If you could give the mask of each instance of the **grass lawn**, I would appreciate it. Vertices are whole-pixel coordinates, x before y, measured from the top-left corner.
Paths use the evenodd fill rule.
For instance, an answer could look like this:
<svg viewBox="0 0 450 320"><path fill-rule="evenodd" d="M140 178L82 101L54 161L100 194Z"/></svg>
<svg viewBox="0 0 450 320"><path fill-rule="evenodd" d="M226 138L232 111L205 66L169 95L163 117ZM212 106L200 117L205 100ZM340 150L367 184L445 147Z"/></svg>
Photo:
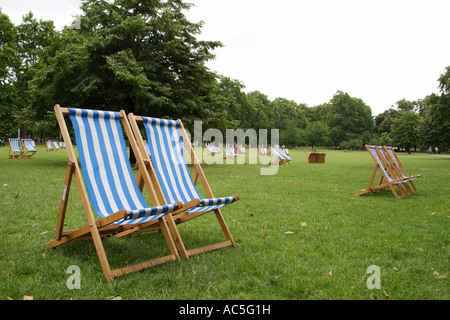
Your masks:
<svg viewBox="0 0 450 320"><path fill-rule="evenodd" d="M47 152L44 145L39 145L37 159L8 159L8 146L0 150L0 299L22 300L25 295L36 299L167 299L284 299L376 299L380 300L403 299L449 299L450 157L431 156L427 154L400 154L400 159L411 174L422 174L422 178L415 181L419 193L397 200L389 189L358 197L356 193L367 187L374 165L368 152L327 151L325 164L306 164L307 148L291 149L291 165L280 166L277 175L260 175L261 165L204 165L204 171L216 196L240 195L240 201L224 208L223 213L233 236L240 246L193 256L187 261L172 262L118 278L110 284L106 283L92 241L80 242L46 250L45 243L53 241L67 160L67 151ZM109 238L103 242L112 269L169 254L162 233L135 234L121 239ZM225 239L213 213L178 226L187 249L221 241ZM73 182L65 228L70 229L84 226L86 221L76 186ZM65 271L72 265L79 266L81 274L81 289L70 290L66 284L70 274ZM369 289L367 285L374 273L367 268L374 265L380 269L380 288Z"/></svg>

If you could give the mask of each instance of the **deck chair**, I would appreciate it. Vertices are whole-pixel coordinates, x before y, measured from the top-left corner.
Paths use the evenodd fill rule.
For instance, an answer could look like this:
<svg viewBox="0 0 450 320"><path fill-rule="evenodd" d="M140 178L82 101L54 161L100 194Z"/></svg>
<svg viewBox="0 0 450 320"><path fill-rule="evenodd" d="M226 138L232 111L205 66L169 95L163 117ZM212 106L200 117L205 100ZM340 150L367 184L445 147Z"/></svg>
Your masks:
<svg viewBox="0 0 450 320"><path fill-rule="evenodd" d="M290 165L290 161L292 161L292 158L286 154L284 150L280 148L279 147L277 151L280 153L278 154L280 154L285 158L287 163Z"/></svg>
<svg viewBox="0 0 450 320"><path fill-rule="evenodd" d="M20 140L19 138L10 138L9 141L10 145L9 154L9 158L13 159L17 159L23 157L24 152L21 147Z"/></svg>
<svg viewBox="0 0 450 320"><path fill-rule="evenodd" d="M215 198L200 164L195 154L181 120L167 120L138 116L129 113L128 118L140 152L135 152L143 157L137 161L145 167L152 181L159 199L162 204L180 201L184 204L183 214L173 217L176 223L182 223L212 211L213 210L225 236L226 241L187 251L182 242L176 241L181 256L186 259L193 254L215 250L236 245L221 212L221 208L240 199L238 195L221 198ZM144 124L150 152L146 153L141 133L139 129L138 122ZM194 166L194 170L191 177L186 161L183 148L183 141ZM196 186L196 182L199 177L208 198L202 198Z"/></svg>
<svg viewBox="0 0 450 320"><path fill-rule="evenodd" d="M47 145L46 151L54 151L53 145L51 140L47 140L46 143L46 147Z"/></svg>
<svg viewBox="0 0 450 320"><path fill-rule="evenodd" d="M369 152L372 158L375 163L375 167L374 169L367 189L361 192L356 194L358 196L370 193L387 188L389 188L397 199L403 198L407 194L402 184L408 182L405 179L397 177L389 165L386 161L381 151L377 146L371 145L366 145L366 148ZM379 172L380 176L378 182L375 186L372 186L377 172ZM400 197L393 186L397 186L401 194Z"/></svg>
<svg viewBox="0 0 450 320"><path fill-rule="evenodd" d="M216 152L217 154L218 152L215 146L209 145L207 146L208 152L211 156L215 156Z"/></svg>
<svg viewBox="0 0 450 320"><path fill-rule="evenodd" d="M269 165L275 165L273 164L283 165L288 162L288 159L277 150L276 148L272 147L270 148L271 154L270 152L271 156L275 156L276 158L276 162L270 162Z"/></svg>
<svg viewBox="0 0 450 320"><path fill-rule="evenodd" d="M392 167L396 168L397 171L399 176L404 178L405 179L410 183L414 190L414 193L418 191L413 181L414 180L421 177L421 175L420 174L414 175L410 175L406 170L402 163L395 152L392 147L388 146L383 146L383 151L385 155L385 156L391 164Z"/></svg>
<svg viewBox="0 0 450 320"><path fill-rule="evenodd" d="M259 155L262 156L267 156L267 149L260 147L259 148Z"/></svg>
<svg viewBox="0 0 450 320"><path fill-rule="evenodd" d="M34 155L34 158L37 158L37 151L35 147L32 139L21 139L21 144L23 152L24 152L23 155L24 158L32 158Z"/></svg>
<svg viewBox="0 0 450 320"><path fill-rule="evenodd" d="M234 147L224 147L224 150L223 159L233 159L237 157L237 153L236 155Z"/></svg>
<svg viewBox="0 0 450 320"><path fill-rule="evenodd" d="M176 248L171 233L177 233L170 229L176 224L167 221L172 219L171 213L182 209L182 203L165 203L164 205L148 206L132 172L121 124L128 125L125 112L113 112L67 108L62 108L57 104L54 109L65 142L69 160L66 173L58 217L55 239L47 244L48 249L75 241L92 239L96 249L106 281L109 282L121 275L137 271L180 258ZM136 226L158 224L160 230L162 230L170 251L170 255L134 265L114 270L110 268L103 245L102 239L114 235L129 234ZM63 231L64 223L71 184L74 176L88 223L85 227L75 230ZM74 129L80 162L79 166L64 117L68 113ZM95 220L93 210L101 218ZM149 193L151 198L156 199L156 195ZM141 232L146 231L141 228Z"/></svg>
<svg viewBox="0 0 450 320"><path fill-rule="evenodd" d="M57 151L60 150L60 147L58 142L56 141L52 141L53 151Z"/></svg>

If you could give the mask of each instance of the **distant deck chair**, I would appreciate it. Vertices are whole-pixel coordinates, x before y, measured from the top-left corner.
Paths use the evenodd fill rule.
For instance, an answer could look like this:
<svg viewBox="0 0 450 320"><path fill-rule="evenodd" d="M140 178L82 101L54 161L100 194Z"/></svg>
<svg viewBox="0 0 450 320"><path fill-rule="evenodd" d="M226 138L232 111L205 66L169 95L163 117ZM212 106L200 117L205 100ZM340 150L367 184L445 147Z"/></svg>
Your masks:
<svg viewBox="0 0 450 320"><path fill-rule="evenodd" d="M404 178L398 178L394 173L389 165L386 161L381 151L377 146L371 145L366 145L366 148L369 152L372 158L375 163L375 167L374 169L367 189L361 192L356 194L358 196L370 193L387 188L389 188L397 199L403 198L407 194L402 185L406 182ZM376 175L377 171L381 174L380 175L378 182L375 186L372 186ZM400 197L393 186L397 186L401 194Z"/></svg>
<svg viewBox="0 0 450 320"><path fill-rule="evenodd" d="M21 142L23 153L24 151L23 156L25 158L32 158L34 155L34 158L37 158L37 151L35 147L32 139L22 139Z"/></svg>
<svg viewBox="0 0 450 320"><path fill-rule="evenodd" d="M180 201L184 203L183 214L174 217L175 223L182 223L212 211L214 212L224 234L226 241L195 249L187 250L182 242L176 242L181 256L186 259L193 254L215 250L230 246L235 246L235 242L230 232L220 209L225 206L239 200L239 195L221 198L215 198L200 164L195 154L181 120L166 120L147 117L135 116L131 113L127 116L140 150L137 154L143 155L138 161L146 168L155 188L158 198L162 204ZM146 153L141 133L139 129L138 122L145 126L150 153ZM183 141L194 166L192 177L187 166L183 147ZM199 177L208 198L203 198L195 185Z"/></svg>
<svg viewBox="0 0 450 320"><path fill-rule="evenodd" d="M287 163L290 165L290 161L292 161L292 158L288 155L286 154L285 150L284 150L280 148L279 147L277 151L285 158Z"/></svg>
<svg viewBox="0 0 450 320"><path fill-rule="evenodd" d="M51 140L47 140L46 143L46 151L54 151L53 145Z"/></svg>
<svg viewBox="0 0 450 320"><path fill-rule="evenodd" d="M414 192L417 192L417 189L413 181L414 180L421 177L421 175L420 174L414 175L410 175L406 170L402 163L395 152L391 146L383 146L382 149L385 155L385 156L391 164L391 167L395 168L396 172L397 172L399 177L403 177L405 179L410 183L414 190Z"/></svg>
<svg viewBox="0 0 450 320"><path fill-rule="evenodd" d="M60 150L60 147L58 142L56 141L52 141L53 150L56 151Z"/></svg>
<svg viewBox="0 0 450 320"><path fill-rule="evenodd" d="M283 165L288 162L288 159L275 148L273 147L271 147L270 150L271 151L270 154L271 156L275 156L277 160L275 161L277 162L270 162L269 165L275 165L273 164Z"/></svg>
<svg viewBox="0 0 450 320"><path fill-rule="evenodd" d="M113 112L66 108L56 105L54 109L65 142L69 160L67 168L63 192L58 217L55 239L46 245L50 248L75 241L92 239L96 249L106 281L109 282L121 275L141 270L170 261L180 259L171 234L171 225L176 227L173 221L168 223L172 218L171 213L182 208L182 203L148 206L139 188L136 180L132 172L121 124L128 125L125 112ZM170 250L170 255L134 265L114 270L110 268L103 245L102 239L113 235L117 237L134 232L136 226L143 224L149 225L158 224L163 233ZM71 184L74 175L88 224L80 229L63 232L65 218ZM63 114L69 115L74 129L80 162L79 166ZM93 210L101 219L95 220ZM149 192L151 198L156 199L156 195ZM147 230L140 228L140 232Z"/></svg>
<svg viewBox="0 0 450 320"><path fill-rule="evenodd" d="M22 158L24 153L24 152L21 147L20 140L19 138L10 138L9 141L10 146L9 153L9 158L14 159Z"/></svg>
<svg viewBox="0 0 450 320"><path fill-rule="evenodd" d="M223 159L233 159L237 157L237 153L236 155L234 147L224 147Z"/></svg>
<svg viewBox="0 0 450 320"><path fill-rule="evenodd" d="M216 152L217 154L218 152L215 146L209 145L207 147L208 151L211 156L215 156Z"/></svg>

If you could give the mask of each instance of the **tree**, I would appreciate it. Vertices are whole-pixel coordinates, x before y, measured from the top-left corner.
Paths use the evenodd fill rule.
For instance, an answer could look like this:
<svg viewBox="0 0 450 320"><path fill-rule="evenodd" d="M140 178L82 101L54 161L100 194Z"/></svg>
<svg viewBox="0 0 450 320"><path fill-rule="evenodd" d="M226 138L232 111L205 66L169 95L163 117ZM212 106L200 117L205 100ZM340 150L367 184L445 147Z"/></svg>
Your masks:
<svg viewBox="0 0 450 320"><path fill-rule="evenodd" d="M446 67L446 73L442 74L439 79L440 84L439 86L441 93L440 95L436 94L431 94L424 99L424 106L422 114L423 116L423 123L420 130L423 144L426 145L439 145L442 151L450 146L450 67Z"/></svg>
<svg viewBox="0 0 450 320"><path fill-rule="evenodd" d="M14 81L14 77L12 72L12 68L15 63L15 52L17 41L17 37L16 30L13 23L10 20L8 16L2 13L0 8L0 116L2 120L0 123L0 136L9 135L13 127L14 119L12 113L17 109L17 105L15 101L18 95L16 90L13 85Z"/></svg>
<svg viewBox="0 0 450 320"><path fill-rule="evenodd" d="M391 108L376 116L374 119L376 131L380 134L384 133L385 132L390 133L391 131L391 127L394 120L400 117L401 111L398 110L392 107Z"/></svg>
<svg viewBox="0 0 450 320"><path fill-rule="evenodd" d="M317 121L311 123L307 125L306 129L304 132L304 136L308 144L312 146L313 147L316 145L323 145L328 143L329 132L329 128L327 124L321 121Z"/></svg>
<svg viewBox="0 0 450 320"><path fill-rule="evenodd" d="M371 109L360 99L351 97L348 93L338 91L323 109L323 118L326 123L334 132L334 145L338 144L337 138L341 141L364 136L370 136L373 129L373 122Z"/></svg>
<svg viewBox="0 0 450 320"><path fill-rule="evenodd" d="M221 46L221 42L199 41L195 37L200 31L202 24L188 21L182 11L191 7L180 0L153 0L149 1L127 0L84 0L81 7L83 14L81 18L80 29L63 29L59 42L46 52L47 56L35 65L35 75L32 83L34 106L42 115L56 103L67 106L114 110L125 109L130 112L158 117L182 117L188 126L198 117L205 118L210 109L211 93L215 84L215 74L208 70L204 64L215 56L210 52L217 47Z"/></svg>
<svg viewBox="0 0 450 320"><path fill-rule="evenodd" d="M384 131L381 135L380 140L379 138L379 142L381 145L385 145L389 146L392 145L392 139L390 138L389 133L385 132Z"/></svg>
<svg viewBox="0 0 450 320"><path fill-rule="evenodd" d="M410 154L410 148L417 145L419 141L418 128L420 120L420 116L412 111L404 111L399 119L395 120L392 126L391 136L393 144L399 146L406 147Z"/></svg>

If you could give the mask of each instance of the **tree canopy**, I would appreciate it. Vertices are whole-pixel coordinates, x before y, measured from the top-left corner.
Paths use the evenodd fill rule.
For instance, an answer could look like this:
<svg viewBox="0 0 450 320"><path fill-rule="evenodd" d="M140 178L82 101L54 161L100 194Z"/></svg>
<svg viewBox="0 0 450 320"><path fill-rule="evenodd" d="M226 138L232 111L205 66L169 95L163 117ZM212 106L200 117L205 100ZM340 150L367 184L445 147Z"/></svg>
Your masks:
<svg viewBox="0 0 450 320"><path fill-rule="evenodd" d="M0 115L4 121L0 122L0 137L13 135L20 127L22 135L46 138L57 137L58 131L52 111L55 103L65 106L113 110L123 109L134 113L159 117L182 118L190 130L195 120L203 120L203 130L213 127L225 132L227 128L256 129L280 129L280 144L292 145L323 145L362 148L365 143L391 142L403 147L438 145L442 151L450 145L450 66L438 79L440 92L416 101L399 100L385 112L373 117L371 108L361 99L339 90L325 103L315 106L310 106L280 97L271 101L266 94L258 91L245 92L245 85L238 80L214 73L207 68L206 63L214 58L214 50L222 45L220 41L201 41L196 38L202 30L202 22L190 22L184 14L192 5L180 0L82 0L79 24L56 31L52 21L36 20L31 12L23 17L23 22L16 27L0 9Z"/></svg>

